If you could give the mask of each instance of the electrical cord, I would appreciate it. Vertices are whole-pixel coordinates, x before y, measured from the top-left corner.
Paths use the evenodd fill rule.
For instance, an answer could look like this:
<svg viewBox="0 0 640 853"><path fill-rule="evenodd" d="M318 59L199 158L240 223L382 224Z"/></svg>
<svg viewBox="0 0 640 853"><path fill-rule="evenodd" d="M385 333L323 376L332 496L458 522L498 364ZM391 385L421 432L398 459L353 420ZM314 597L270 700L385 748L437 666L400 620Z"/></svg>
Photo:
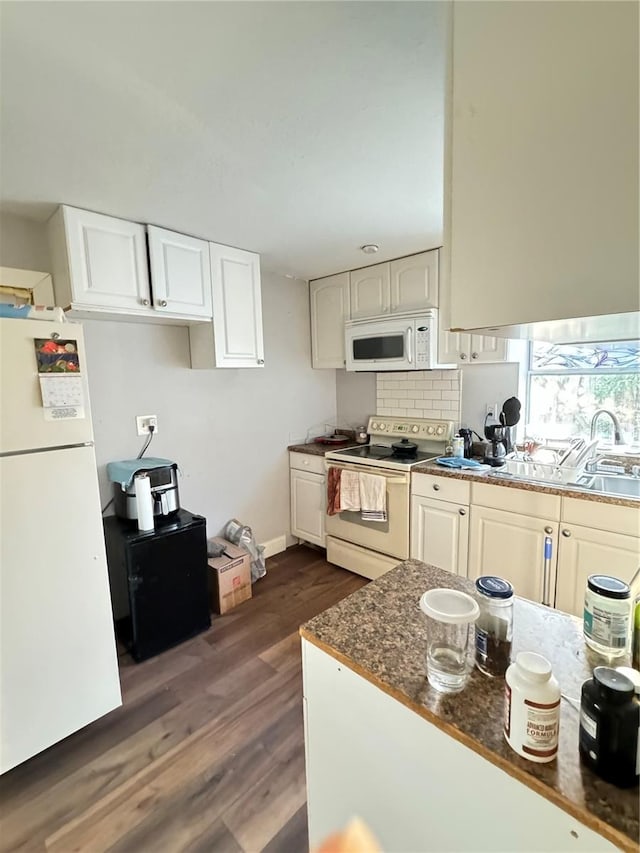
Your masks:
<svg viewBox="0 0 640 853"><path fill-rule="evenodd" d="M150 445L154 435L155 431L155 426L149 424L149 433L144 443L142 448L136 458L141 459L147 450ZM113 496L103 508L102 507L101 514L103 515L109 508L113 504L114 500Z"/></svg>

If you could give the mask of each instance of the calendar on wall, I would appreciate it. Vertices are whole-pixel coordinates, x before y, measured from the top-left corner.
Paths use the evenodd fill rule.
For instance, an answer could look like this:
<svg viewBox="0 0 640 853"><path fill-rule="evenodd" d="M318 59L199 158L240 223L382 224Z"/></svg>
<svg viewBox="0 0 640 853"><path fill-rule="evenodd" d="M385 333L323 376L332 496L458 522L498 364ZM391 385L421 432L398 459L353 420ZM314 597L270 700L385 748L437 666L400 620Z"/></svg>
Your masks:
<svg viewBox="0 0 640 853"><path fill-rule="evenodd" d="M85 400L84 383L79 358L77 341L69 339L36 339L34 341L41 394L45 420L56 420L85 418Z"/></svg>

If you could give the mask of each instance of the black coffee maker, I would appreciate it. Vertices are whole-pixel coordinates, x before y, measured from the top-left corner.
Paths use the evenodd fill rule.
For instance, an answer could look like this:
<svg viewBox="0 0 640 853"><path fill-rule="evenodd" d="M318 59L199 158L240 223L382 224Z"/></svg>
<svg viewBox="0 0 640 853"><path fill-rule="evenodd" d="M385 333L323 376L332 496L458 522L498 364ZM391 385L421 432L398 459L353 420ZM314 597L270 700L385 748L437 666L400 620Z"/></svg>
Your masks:
<svg viewBox="0 0 640 853"><path fill-rule="evenodd" d="M485 453L483 462L494 467L499 467L505 464L507 452L508 435L506 433L507 427L503 426L490 413L485 417L484 432L485 437L489 443L485 448Z"/></svg>

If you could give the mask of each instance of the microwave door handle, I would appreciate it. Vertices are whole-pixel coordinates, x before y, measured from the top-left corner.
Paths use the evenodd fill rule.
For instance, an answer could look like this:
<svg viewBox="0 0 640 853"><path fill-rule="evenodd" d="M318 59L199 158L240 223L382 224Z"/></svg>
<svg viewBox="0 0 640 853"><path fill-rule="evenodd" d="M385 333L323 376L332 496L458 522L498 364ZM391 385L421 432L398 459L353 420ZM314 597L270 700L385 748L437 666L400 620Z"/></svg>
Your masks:
<svg viewBox="0 0 640 853"><path fill-rule="evenodd" d="M413 361L412 348L412 334L413 330L411 326L407 328L406 337L407 360L410 365Z"/></svg>

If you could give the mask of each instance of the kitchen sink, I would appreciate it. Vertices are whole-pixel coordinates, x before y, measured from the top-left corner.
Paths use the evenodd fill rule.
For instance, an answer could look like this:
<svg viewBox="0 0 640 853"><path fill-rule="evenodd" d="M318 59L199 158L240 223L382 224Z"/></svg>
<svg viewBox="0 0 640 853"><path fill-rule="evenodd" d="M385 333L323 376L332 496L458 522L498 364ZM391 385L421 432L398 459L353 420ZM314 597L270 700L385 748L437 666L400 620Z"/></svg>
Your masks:
<svg viewBox="0 0 640 853"><path fill-rule="evenodd" d="M630 476L619 474L605 474L598 473L594 474L584 474L576 480L576 486L592 491L618 495L624 497L640 498L640 477Z"/></svg>

